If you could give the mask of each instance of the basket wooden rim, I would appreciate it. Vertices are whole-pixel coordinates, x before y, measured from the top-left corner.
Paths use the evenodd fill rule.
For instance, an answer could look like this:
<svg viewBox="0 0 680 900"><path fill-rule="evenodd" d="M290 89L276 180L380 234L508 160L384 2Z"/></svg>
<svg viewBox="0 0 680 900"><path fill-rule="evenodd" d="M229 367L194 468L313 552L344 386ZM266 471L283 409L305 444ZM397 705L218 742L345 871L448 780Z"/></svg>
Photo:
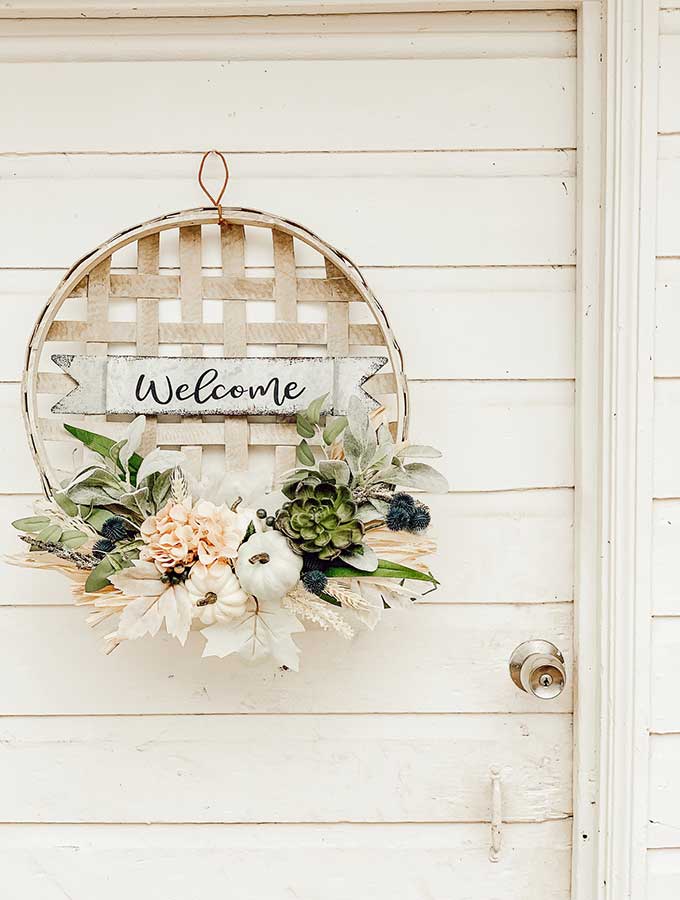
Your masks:
<svg viewBox="0 0 680 900"><path fill-rule="evenodd" d="M357 266L349 258L302 225L267 212L239 207L223 207L220 213L213 207L202 207L166 214L133 226L116 234L77 261L64 276L46 303L37 320L29 339L21 388L22 416L32 456L40 477L47 498L60 488L59 481L51 466L38 425L37 394L38 367L42 350L49 330L62 304L70 295L75 287L100 263L125 246L150 235L175 228L196 225L218 225L220 221L230 224L277 229L310 246L335 265L350 282L369 307L385 338L385 346L394 375L397 406L397 440L404 440L407 436L409 415L408 390L401 349L392 331L385 312Z"/></svg>

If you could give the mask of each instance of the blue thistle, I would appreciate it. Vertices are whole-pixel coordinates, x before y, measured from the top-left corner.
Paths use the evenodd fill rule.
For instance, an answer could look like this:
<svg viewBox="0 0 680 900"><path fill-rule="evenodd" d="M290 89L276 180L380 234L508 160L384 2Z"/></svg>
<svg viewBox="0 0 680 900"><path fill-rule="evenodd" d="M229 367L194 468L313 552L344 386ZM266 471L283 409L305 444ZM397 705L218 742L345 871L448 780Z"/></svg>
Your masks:
<svg viewBox="0 0 680 900"><path fill-rule="evenodd" d="M416 503L411 496L403 492L398 492L391 497L385 520L388 528L393 531L401 531L410 529L412 518L416 508Z"/></svg>
<svg viewBox="0 0 680 900"><path fill-rule="evenodd" d="M411 516L410 526L408 530L415 533L421 532L428 528L431 522L431 516L429 508L423 503L417 502Z"/></svg>
<svg viewBox="0 0 680 900"><path fill-rule="evenodd" d="M110 540L106 538L102 538L94 544L91 555L97 559L103 559L107 554L115 549L115 544Z"/></svg>
<svg viewBox="0 0 680 900"><path fill-rule="evenodd" d="M126 520L119 516L112 516L105 521L101 527L101 532L104 538L111 542L117 542L125 540L130 535L130 527Z"/></svg>
<svg viewBox="0 0 680 900"><path fill-rule="evenodd" d="M324 572L320 570L311 569L302 573L301 577L301 581L307 591L318 596L324 592L328 583L328 579Z"/></svg>

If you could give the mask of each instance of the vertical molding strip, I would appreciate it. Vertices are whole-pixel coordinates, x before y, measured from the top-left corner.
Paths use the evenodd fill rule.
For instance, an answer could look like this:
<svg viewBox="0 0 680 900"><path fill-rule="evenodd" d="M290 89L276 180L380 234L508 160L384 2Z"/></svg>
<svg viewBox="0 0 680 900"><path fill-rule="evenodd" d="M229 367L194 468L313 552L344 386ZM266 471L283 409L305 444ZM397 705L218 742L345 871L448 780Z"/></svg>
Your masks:
<svg viewBox="0 0 680 900"><path fill-rule="evenodd" d="M600 741L598 885L592 896L609 900L638 900L646 895L646 824L648 816L648 748L652 522L653 436L653 366L657 124L658 4L653 0L608 0L606 7L605 82L604 225L602 249L602 333L600 553L601 717Z"/></svg>

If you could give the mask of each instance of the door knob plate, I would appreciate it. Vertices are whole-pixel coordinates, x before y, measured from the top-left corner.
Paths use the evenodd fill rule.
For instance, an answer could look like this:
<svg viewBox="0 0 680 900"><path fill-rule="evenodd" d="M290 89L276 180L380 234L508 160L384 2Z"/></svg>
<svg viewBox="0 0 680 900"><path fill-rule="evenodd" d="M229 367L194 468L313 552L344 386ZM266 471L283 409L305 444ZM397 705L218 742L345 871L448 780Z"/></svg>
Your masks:
<svg viewBox="0 0 680 900"><path fill-rule="evenodd" d="M532 694L540 699L553 699L562 692L566 679L566 673L563 656L559 649L549 641L534 639L522 643L512 653L509 664L510 675L516 686L521 690Z"/></svg>

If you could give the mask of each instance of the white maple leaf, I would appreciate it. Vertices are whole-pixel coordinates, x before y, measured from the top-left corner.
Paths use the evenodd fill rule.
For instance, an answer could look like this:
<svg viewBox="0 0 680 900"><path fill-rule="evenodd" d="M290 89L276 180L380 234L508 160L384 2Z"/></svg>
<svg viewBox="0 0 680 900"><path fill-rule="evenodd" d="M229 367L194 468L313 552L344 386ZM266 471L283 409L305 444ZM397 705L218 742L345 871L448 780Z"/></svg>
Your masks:
<svg viewBox="0 0 680 900"><path fill-rule="evenodd" d="M251 599L247 612L241 618L228 622L220 622L201 630L206 639L203 657L216 656L221 658L235 653L250 662L257 662L269 656L277 663L298 672L300 651L290 635L306 630L295 615L281 606L279 601L261 601L257 604Z"/></svg>

